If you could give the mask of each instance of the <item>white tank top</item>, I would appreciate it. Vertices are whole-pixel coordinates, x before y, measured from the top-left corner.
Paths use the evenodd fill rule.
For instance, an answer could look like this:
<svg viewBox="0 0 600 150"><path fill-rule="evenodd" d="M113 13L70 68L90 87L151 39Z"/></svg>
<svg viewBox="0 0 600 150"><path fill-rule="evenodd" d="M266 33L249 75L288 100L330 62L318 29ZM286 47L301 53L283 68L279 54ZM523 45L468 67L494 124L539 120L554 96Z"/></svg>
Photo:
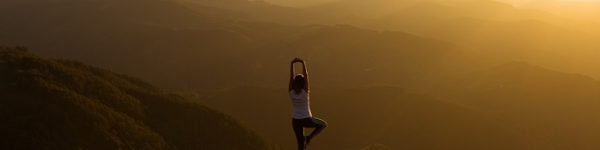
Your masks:
<svg viewBox="0 0 600 150"><path fill-rule="evenodd" d="M302 92L296 93L296 91L294 90L290 90L289 95L292 101L293 107L293 118L296 119L300 119L312 117L309 100L309 95L304 89L300 91Z"/></svg>

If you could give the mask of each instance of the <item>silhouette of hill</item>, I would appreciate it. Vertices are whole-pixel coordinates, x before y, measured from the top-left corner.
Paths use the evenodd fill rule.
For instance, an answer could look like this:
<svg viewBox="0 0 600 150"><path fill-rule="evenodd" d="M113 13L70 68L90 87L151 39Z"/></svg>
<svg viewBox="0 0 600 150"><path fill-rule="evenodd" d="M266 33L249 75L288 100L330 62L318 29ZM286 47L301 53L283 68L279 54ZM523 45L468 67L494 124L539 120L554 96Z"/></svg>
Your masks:
<svg viewBox="0 0 600 150"><path fill-rule="evenodd" d="M0 35L0 41L12 45L26 45L45 56L76 59L129 74L140 76L161 86L176 85L180 88L184 83L197 82L203 82L208 88L212 85L224 85L229 84L212 80L203 80L211 77L204 72L210 71L215 75L220 75L225 77L240 73L226 69L214 68L215 64L221 64L223 59L241 59L231 54L245 55L241 50L245 49L249 52L259 45L293 32L289 31L289 27L266 23L243 22L235 19L235 15L226 10L212 7L205 7L191 10L175 1L149 0L105 1L84 1L68 0L46 1L35 0L27 1L16 1L10 0L0 2L4 9L0 19L15 21L10 23L0 25L0 31L7 34ZM29 10L26 14L21 10ZM188 70L197 70L192 73Z"/></svg>
<svg viewBox="0 0 600 150"><path fill-rule="evenodd" d="M391 0L373 0L369 1L351 0L338 0L323 4L322 4L307 8L312 11L323 13L329 13L328 15L334 17L336 21L343 20L360 19L364 19L380 17L390 13L392 13L402 9L408 7L425 2L430 0L403 0L399 1Z"/></svg>
<svg viewBox="0 0 600 150"><path fill-rule="evenodd" d="M371 145L366 147L360 150L390 150L392 149L387 146L380 144L373 144L375 145Z"/></svg>
<svg viewBox="0 0 600 150"><path fill-rule="evenodd" d="M491 0L344 0L303 8L279 6L263 1L228 0L1 0L0 8L0 43L31 46L36 53L46 56L73 59L143 78L161 87L184 91L189 96L228 113L288 149L295 145L289 123L290 105L285 90L290 57L301 57L308 60L313 88L314 113L329 121L330 127L312 148L336 149L597 149L599 117L597 111L599 95L598 81L586 76L562 72L576 72L596 77L600 76L597 38L600 34L596 24L525 7L517 7ZM41 59L19 50L2 50L0 84L0 95L10 97L0 108L1 118L9 118L8 124L0 126L5 135L17 135L2 141L12 149L30 146L69 149L96 147L108 149L261 149L269 147L252 132L242 127L234 120L213 110L161 91L136 79L70 61ZM526 61L559 71L522 63L511 63L495 67L489 67L512 61ZM582 17L598 18L591 15ZM65 145L59 143L78 143Z"/></svg>
<svg viewBox="0 0 600 150"><path fill-rule="evenodd" d="M244 13L233 7L237 5L252 10L254 6L275 7L263 2L233 1L191 1L198 3L192 6L180 1L138 0L130 1L82 1L62 0L55 2L37 2L33 0L27 2L0 2L12 6L3 20L13 18L29 18L1 25L0 30L9 33L0 35L0 41L20 45L28 45L38 53L47 56L74 59L143 78L162 87L173 88L200 88L209 90L244 85L278 85L286 82L277 75L288 67L279 62L287 62L289 58L300 55L320 65L314 68L316 72L327 73L319 76L324 78L315 80L329 81L334 85L345 81L349 78L369 78L360 84L385 84L389 81L396 83L407 82L422 74L438 75L435 73L425 73L434 68L435 64L457 64L435 60L439 58L472 61L473 57L465 58L450 44L436 40L424 38L400 32L384 32L343 25L331 26L314 25L310 26L292 26L263 22L245 21L237 15ZM340 78L333 72L325 71L336 67L348 74L357 74L346 78ZM30 13L41 14L33 17L26 17ZM17 10L32 10L28 13L21 13ZM44 18L61 19L56 21L50 21ZM348 65L360 61L357 65Z"/></svg>
<svg viewBox="0 0 600 150"><path fill-rule="evenodd" d="M199 104L187 100L180 96L164 92L138 79L89 66L78 62L63 60L51 60L40 58L28 52L23 48L14 49L2 47L0 51L0 90L1 103L0 108L0 116L3 120L0 126L0 132L3 136L0 140L0 148L5 149L159 149L253 149L260 150L272 148L252 131L240 125L237 121L222 113Z"/></svg>
<svg viewBox="0 0 600 150"><path fill-rule="evenodd" d="M352 149L368 147L374 143L380 143L392 149L482 149L486 148L509 149L552 149L548 144L537 140L527 133L523 133L505 126L505 122L498 121L481 114L477 111L452 103L435 99L427 96L407 93L397 87L366 87L349 89L315 88L311 94L311 102L314 114L328 121L330 127L312 144L310 148L323 149ZM293 149L294 141L290 127L291 106L284 89L280 89L253 87L241 87L205 95L206 104L231 114L243 122L263 133L276 142L287 145L286 149ZM239 101L240 97L253 97L243 101Z"/></svg>
<svg viewBox="0 0 600 150"><path fill-rule="evenodd" d="M315 73L314 80L316 86L341 87L350 87L389 84L409 86L419 81L425 80L448 73L443 70L452 68L456 72L462 72L461 68L448 67L481 60L455 49L453 45L441 41L424 38L400 32L384 32L373 30L367 30L345 25L335 26L312 26L300 34L283 39L265 48L263 53L255 53L246 57L256 58L259 65L254 72L259 73L255 81L264 82L275 82L269 85L285 86L285 78L279 78L281 72L286 72L287 64L280 62L287 62L290 57L298 56L310 60L311 67L311 72ZM335 73L329 70L336 70ZM272 77L269 75L278 75Z"/></svg>
<svg viewBox="0 0 600 150"><path fill-rule="evenodd" d="M534 9L538 9L550 12L558 15L565 16L572 18L580 19L589 21L593 22L597 22L595 18L597 18L598 10L597 9L600 5L597 1L552 1L540 0L536 0L525 4L523 4L519 7Z"/></svg>
<svg viewBox="0 0 600 150"><path fill-rule="evenodd" d="M412 94L395 87L365 87L361 88L343 87L314 87L311 96L314 113L328 121L330 127L312 147L322 149L350 149L360 147L366 148L376 142L392 149L565 149L569 147L580 149L599 147L596 143L590 140L597 138L597 123L600 118L595 112L600 102L600 81L581 75L564 73L524 63L509 63L492 68L437 80L427 89L418 91L432 96ZM212 93L200 94L206 104L227 112L283 145L294 145L293 134L289 128L290 105L284 89L246 86ZM239 101L239 97L251 97L254 99ZM260 112L265 115L258 116L246 112Z"/></svg>
<svg viewBox="0 0 600 150"><path fill-rule="evenodd" d="M597 143L588 140L598 138L598 129L600 117L596 112L600 102L600 82L589 77L577 74L564 73L525 63L509 63L493 68L452 79L438 86L436 95L440 97L447 97L450 101L461 104L467 107L479 110L483 113L493 117L502 122L506 122L512 128L532 135L536 138L550 144L557 149L586 149L600 147ZM461 88L456 88L459 84Z"/></svg>
<svg viewBox="0 0 600 150"><path fill-rule="evenodd" d="M337 0L305 0L301 1L293 0L266 0L266 1L274 4L286 6L300 8L304 8L312 6L335 1Z"/></svg>
<svg viewBox="0 0 600 150"><path fill-rule="evenodd" d="M481 63L464 63L492 59L503 61L528 61L562 71L583 73L594 76L600 73L596 68L600 62L595 58L597 45L594 37L583 32L555 24L553 15L543 12L517 8L499 2L487 1L452 2L417 1L391 1L387 0L367 1L346 0L307 8L290 8L259 1L232 0L226 1L197 0L181 1L141 0L117 1L84 1L62 0L47 2L6 0L2 2L0 19L12 21L0 25L0 41L13 45L28 45L42 55L74 59L137 76L163 87L174 88L195 88L230 87L247 84L277 84L284 79L274 76L265 78L264 74L275 75L281 71L269 69L284 68L284 65L272 65L298 55L309 54L309 60L316 59L318 64L332 64L328 69L338 66L349 66L347 60L361 60L363 72L354 72L348 74L363 74L353 78L376 74L367 71L374 70L385 75L371 76L377 83L386 82L397 76L422 78L417 75L406 75L405 73L423 72L447 67L431 67L423 64L441 60L439 56L445 56L441 64L454 64L454 69L470 68ZM385 6L389 9L367 17L342 17L338 19L327 19L333 24L346 20L359 21L364 23L353 23L356 27L341 26L304 26L282 25L285 21L260 18L272 14L284 19L311 20L345 12L354 13L379 8ZM369 57L384 56L394 60L383 59L364 60L363 56L346 54L346 48L367 53ZM406 32L392 32L363 29L359 27L397 30ZM400 69L395 65L414 64L410 70ZM459 54L457 49L471 51L477 54ZM212 77L222 77L226 80L213 80ZM422 36L408 35L404 33L417 33ZM315 55L326 51L330 55ZM352 59L337 61L339 57ZM377 25L390 25L393 29ZM259 15L257 10L267 11Z"/></svg>
<svg viewBox="0 0 600 150"><path fill-rule="evenodd" d="M373 23L374 27L387 29L404 31L421 35L435 36L437 34L429 32L429 30L446 27L447 22L463 18L480 20L485 22L494 21L489 23L504 21L539 20L544 20L545 18L554 17L552 14L540 11L524 9L519 9L507 4L491 0L478 0L476 1L427 1L415 4L402 9L396 9L396 11L389 13L378 18ZM469 24L471 22L461 22L470 28L480 27ZM462 32L466 34L471 32ZM444 33L436 33L440 34Z"/></svg>
<svg viewBox="0 0 600 150"><path fill-rule="evenodd" d="M435 1L425 0L419 1L405 0L401 1L389 0L363 1L351 0L343 0L321 5L321 12L328 12L332 15L339 15L334 19L330 19L364 28L399 31L435 39L451 42L461 49L480 52L482 57L491 56L504 59L504 61L527 61L538 64L542 64L547 67L567 72L577 72L596 77L600 74L595 68L600 65L595 51L600 45L594 40L600 37L600 33L595 22L580 18L598 18L592 13L598 5L587 5L583 3L578 5L558 4L552 8L544 9L536 9L538 5L534 4L530 7L516 7L499 1L487 0L441 0ZM567 12L563 13L563 9L581 8L578 16ZM579 5L586 5L586 7L579 7ZM549 11L555 9L559 11Z"/></svg>
<svg viewBox="0 0 600 150"><path fill-rule="evenodd" d="M311 23L317 23L317 18L310 13L298 8L284 6L272 4L268 2L259 0L260 1L236 0L175 0L191 10L195 11L208 12L203 10L204 8L211 7L222 9L230 12L230 14L234 14L235 19L249 21L261 21L281 23L285 24L294 25L301 25Z"/></svg>

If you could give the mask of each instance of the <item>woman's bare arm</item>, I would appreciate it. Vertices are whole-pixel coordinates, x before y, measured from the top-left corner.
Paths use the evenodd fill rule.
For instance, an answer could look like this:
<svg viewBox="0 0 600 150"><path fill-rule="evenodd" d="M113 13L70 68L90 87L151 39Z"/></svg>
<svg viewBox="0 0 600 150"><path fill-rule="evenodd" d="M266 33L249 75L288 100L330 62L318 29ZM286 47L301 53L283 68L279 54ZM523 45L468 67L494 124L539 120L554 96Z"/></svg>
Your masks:
<svg viewBox="0 0 600 150"><path fill-rule="evenodd" d="M290 67L290 71L289 84L288 91L291 91L293 87L292 86L294 78L294 65L295 61L296 60L292 61Z"/></svg>
<svg viewBox="0 0 600 150"><path fill-rule="evenodd" d="M309 92L310 89L309 82L310 84L309 80L308 71L306 62L302 60L301 62L303 65L303 74L305 78L305 91L308 92Z"/></svg>
<svg viewBox="0 0 600 150"><path fill-rule="evenodd" d="M299 58L294 58L291 62L290 69L290 73L289 84L288 91L291 91L293 88L293 82L295 74L294 73L294 64L298 62L303 62L303 60Z"/></svg>

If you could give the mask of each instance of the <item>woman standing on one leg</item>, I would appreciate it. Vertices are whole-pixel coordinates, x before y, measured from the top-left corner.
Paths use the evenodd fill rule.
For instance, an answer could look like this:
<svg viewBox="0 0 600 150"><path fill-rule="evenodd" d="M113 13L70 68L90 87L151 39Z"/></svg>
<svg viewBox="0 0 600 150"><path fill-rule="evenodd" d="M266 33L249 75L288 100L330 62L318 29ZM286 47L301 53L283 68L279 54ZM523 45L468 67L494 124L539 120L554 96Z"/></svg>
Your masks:
<svg viewBox="0 0 600 150"><path fill-rule="evenodd" d="M307 146L313 138L319 134L326 126L327 128L327 124L324 120L312 116L310 108L309 97L310 90L309 89L309 80L308 76L306 63L302 59L296 58L291 62L290 78L288 91L293 104L293 115L292 124L295 135L298 145L298 150L305 150ZM303 66L303 74L294 74L294 63L301 63ZM312 133L307 136L304 135L304 128L315 128Z"/></svg>

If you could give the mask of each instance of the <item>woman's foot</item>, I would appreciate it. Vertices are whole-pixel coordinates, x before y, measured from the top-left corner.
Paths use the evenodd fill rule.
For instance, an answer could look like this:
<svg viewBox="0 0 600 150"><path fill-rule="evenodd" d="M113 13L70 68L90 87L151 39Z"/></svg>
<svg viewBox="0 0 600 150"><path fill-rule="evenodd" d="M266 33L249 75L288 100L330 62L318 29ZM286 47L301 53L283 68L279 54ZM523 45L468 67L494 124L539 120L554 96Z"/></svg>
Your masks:
<svg viewBox="0 0 600 150"><path fill-rule="evenodd" d="M305 136L305 146L308 146L312 138L311 136Z"/></svg>

